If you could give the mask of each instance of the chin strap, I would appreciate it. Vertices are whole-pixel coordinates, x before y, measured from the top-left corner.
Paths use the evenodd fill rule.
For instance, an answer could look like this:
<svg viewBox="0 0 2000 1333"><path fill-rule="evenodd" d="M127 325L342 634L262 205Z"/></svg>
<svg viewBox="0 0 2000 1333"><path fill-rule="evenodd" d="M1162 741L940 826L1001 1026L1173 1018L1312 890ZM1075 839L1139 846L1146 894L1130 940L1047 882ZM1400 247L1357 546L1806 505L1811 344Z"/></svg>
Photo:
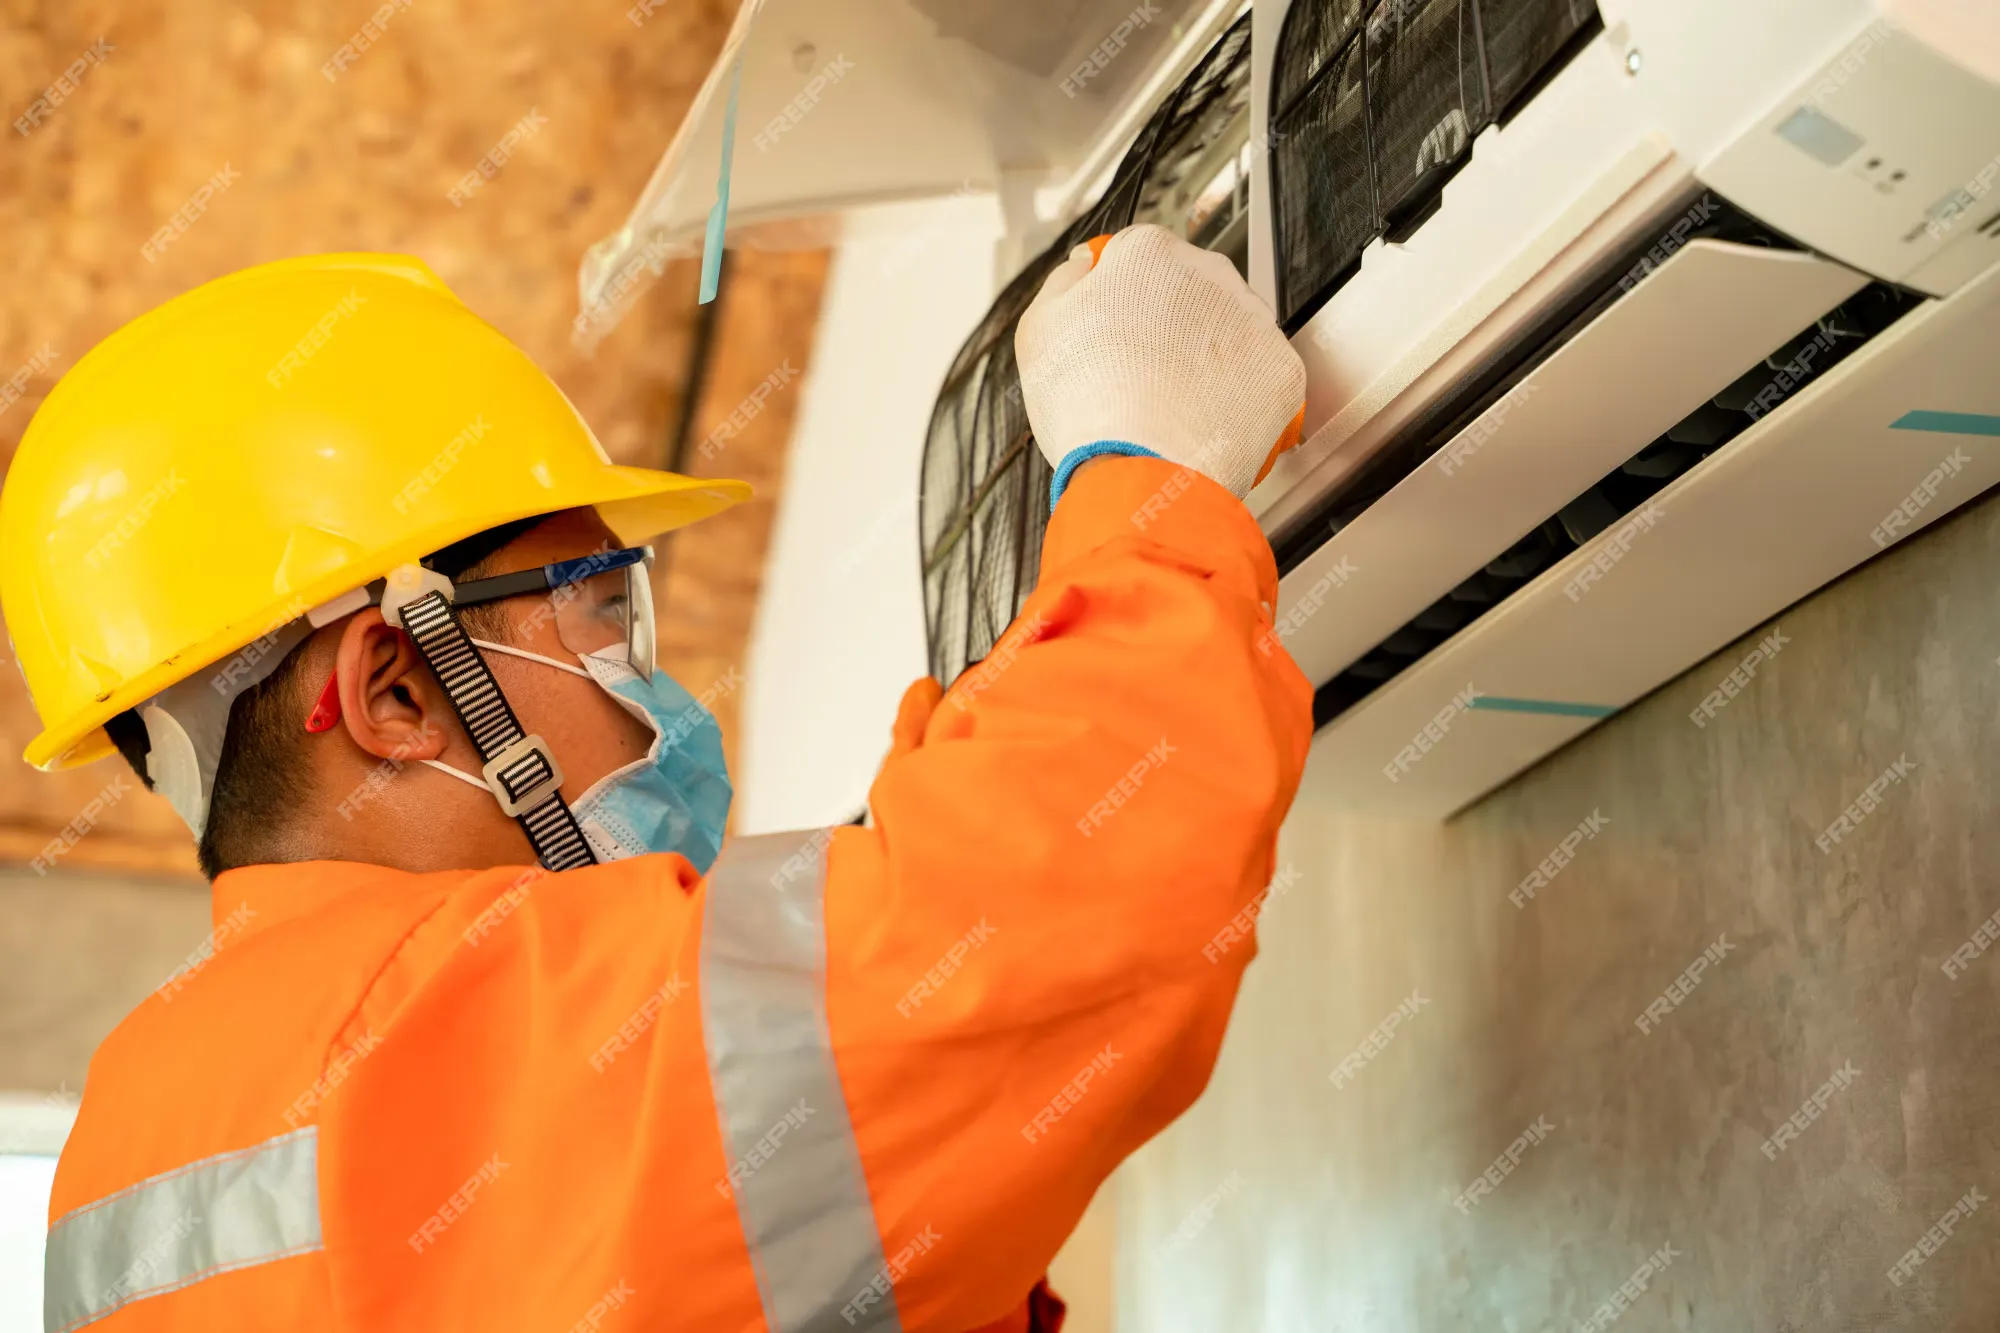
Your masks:
<svg viewBox="0 0 2000 1333"><path fill-rule="evenodd" d="M401 623L441 685L485 764L481 775L505 813L519 822L544 869L555 872L597 864L597 859L560 791L563 774L542 738L526 734L486 664L440 590L433 589L400 607Z"/></svg>

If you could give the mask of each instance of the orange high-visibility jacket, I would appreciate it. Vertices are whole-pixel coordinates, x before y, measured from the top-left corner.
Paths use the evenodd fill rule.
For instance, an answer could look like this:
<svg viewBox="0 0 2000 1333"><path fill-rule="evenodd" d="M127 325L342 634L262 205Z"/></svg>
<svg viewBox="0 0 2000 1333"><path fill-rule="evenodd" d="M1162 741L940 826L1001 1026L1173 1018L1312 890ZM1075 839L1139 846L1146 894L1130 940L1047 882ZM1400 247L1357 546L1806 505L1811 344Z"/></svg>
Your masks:
<svg viewBox="0 0 2000 1333"><path fill-rule="evenodd" d="M952 1330L1054 1327L1043 1271L1106 1175L1199 1095L1217 1054L1310 737L1310 687L1270 631L1276 569L1245 506L1210 482L1155 459L1095 462L1072 484L1048 530L1038 589L996 651L946 691L921 680L905 695L890 753L871 791L873 826L735 840L704 881L680 856L649 856L556 875L518 868L419 875L354 863L273 864L224 873L214 884L214 943L131 1014L100 1048L54 1185L46 1292L47 1329L438 1333L448 1330Z"/></svg>

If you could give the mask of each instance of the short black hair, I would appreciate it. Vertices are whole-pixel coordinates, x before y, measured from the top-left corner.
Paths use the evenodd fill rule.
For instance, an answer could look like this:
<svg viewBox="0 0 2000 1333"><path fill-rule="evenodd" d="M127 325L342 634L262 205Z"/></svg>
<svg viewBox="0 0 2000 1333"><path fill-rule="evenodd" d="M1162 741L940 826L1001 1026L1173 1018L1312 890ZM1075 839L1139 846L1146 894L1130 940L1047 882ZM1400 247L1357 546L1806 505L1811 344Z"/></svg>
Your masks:
<svg viewBox="0 0 2000 1333"><path fill-rule="evenodd" d="M307 766L299 761L303 720L315 685L303 676L305 640L295 646L263 680L239 694L233 702L209 806L208 818L197 849L201 872L212 881L228 869L282 860L283 842L292 815L316 796ZM456 582L485 576L496 553L548 517L541 514L483 531L440 550L422 563ZM106 722L106 731L126 761L149 789L153 786L146 770L151 741L136 710L128 710ZM510 622L500 603L465 608L459 618L471 635L491 640L506 636Z"/></svg>

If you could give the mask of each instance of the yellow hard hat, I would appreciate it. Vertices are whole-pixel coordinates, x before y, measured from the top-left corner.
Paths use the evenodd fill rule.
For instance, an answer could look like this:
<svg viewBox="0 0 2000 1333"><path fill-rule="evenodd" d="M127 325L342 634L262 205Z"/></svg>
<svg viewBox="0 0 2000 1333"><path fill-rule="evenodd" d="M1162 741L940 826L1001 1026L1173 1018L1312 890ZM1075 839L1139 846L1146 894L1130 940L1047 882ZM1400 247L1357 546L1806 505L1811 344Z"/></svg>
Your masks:
<svg viewBox="0 0 2000 1333"><path fill-rule="evenodd" d="M104 722L336 598L466 537L513 520L590 505L628 546L716 513L750 496L748 484L614 465L560 389L526 355L470 310L416 258L344 253L265 264L209 283L146 314L105 339L61 379L28 426L0 492L0 606L43 728L24 756L42 769L90 762L111 752Z"/></svg>

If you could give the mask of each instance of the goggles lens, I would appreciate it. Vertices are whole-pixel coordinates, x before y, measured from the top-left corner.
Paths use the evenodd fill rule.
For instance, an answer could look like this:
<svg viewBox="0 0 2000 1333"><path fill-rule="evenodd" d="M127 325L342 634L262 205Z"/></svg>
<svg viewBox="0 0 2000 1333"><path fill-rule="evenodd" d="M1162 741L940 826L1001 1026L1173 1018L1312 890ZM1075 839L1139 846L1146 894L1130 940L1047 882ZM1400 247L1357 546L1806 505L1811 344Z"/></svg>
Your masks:
<svg viewBox="0 0 2000 1333"><path fill-rule="evenodd" d="M651 548L646 548L643 561L621 568L600 572L551 590L558 637L565 648L579 657L595 653L616 656L622 646L624 658L639 676L650 681L655 662L655 626L650 577L653 560Z"/></svg>

